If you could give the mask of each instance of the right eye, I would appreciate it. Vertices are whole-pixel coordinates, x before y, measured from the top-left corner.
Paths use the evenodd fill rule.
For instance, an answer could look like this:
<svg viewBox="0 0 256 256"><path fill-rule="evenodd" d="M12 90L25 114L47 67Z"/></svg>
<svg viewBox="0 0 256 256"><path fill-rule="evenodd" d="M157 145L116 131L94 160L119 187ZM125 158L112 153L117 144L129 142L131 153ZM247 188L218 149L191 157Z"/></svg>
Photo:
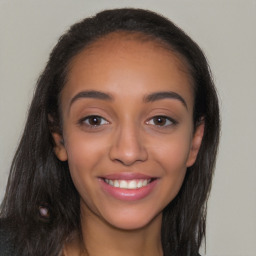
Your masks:
<svg viewBox="0 0 256 256"><path fill-rule="evenodd" d="M91 115L86 117L81 120L81 123L88 125L86 126L96 127L110 123L107 120L100 116L95 115Z"/></svg>

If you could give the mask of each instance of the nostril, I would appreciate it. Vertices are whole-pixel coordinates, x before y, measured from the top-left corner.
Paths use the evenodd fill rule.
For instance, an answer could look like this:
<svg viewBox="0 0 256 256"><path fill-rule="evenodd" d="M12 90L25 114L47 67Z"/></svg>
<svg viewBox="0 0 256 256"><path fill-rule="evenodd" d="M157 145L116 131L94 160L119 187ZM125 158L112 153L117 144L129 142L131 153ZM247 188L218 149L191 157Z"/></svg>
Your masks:
<svg viewBox="0 0 256 256"><path fill-rule="evenodd" d="M146 148L144 148L143 143L143 136L141 136L140 132L139 134L138 127L132 126L127 124L126 126L123 125L115 134L115 138L113 139L109 154L110 159L126 166L129 166L139 161L145 161L148 157Z"/></svg>

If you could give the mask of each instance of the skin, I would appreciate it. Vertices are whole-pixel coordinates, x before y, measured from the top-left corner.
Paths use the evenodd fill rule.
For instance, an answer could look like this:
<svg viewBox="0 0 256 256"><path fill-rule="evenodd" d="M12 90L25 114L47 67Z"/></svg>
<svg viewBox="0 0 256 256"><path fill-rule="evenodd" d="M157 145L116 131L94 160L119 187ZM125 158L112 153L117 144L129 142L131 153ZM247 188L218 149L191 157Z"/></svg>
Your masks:
<svg viewBox="0 0 256 256"><path fill-rule="evenodd" d="M56 144L55 152L60 161L68 161L71 175L74 183L81 197L81 208L82 240L75 238L66 245L66 255L78 255L87 252L91 255L162 255L161 240L161 229L162 211L176 196L183 182L188 167L194 164L201 144L204 127L203 123L194 129L193 118L193 111L194 99L191 79L184 62L177 55L154 42L135 39L127 39L124 35L113 34L85 49L74 58L71 63L67 82L61 94L61 106L63 122L63 134L52 133ZM156 184L151 192L143 199L131 201L119 200L106 193L102 188L99 177L123 172L128 173L139 173L158 178ZM144 101L149 94L172 91L181 98L159 98L153 101ZM109 95L112 99L100 99L93 97L82 96L81 92L92 90L102 92ZM96 125L87 117L93 115L103 117L97 119ZM157 122L159 116L165 116Z"/></svg>

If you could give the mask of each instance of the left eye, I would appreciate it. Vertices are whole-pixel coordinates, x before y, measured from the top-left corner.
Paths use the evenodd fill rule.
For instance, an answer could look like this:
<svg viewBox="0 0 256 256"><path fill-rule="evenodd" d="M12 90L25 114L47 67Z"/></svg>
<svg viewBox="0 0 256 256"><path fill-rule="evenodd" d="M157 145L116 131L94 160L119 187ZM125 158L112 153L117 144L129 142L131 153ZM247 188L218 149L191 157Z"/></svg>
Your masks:
<svg viewBox="0 0 256 256"><path fill-rule="evenodd" d="M168 117L164 116L156 116L152 118L148 121L147 120L147 124L153 125L161 127L169 126L176 123L175 122L175 121Z"/></svg>
<svg viewBox="0 0 256 256"><path fill-rule="evenodd" d="M82 122L89 126L98 126L106 124L108 124L108 121L103 118L104 117L97 116L91 115L93 116L89 116L85 118L81 121L84 121Z"/></svg>

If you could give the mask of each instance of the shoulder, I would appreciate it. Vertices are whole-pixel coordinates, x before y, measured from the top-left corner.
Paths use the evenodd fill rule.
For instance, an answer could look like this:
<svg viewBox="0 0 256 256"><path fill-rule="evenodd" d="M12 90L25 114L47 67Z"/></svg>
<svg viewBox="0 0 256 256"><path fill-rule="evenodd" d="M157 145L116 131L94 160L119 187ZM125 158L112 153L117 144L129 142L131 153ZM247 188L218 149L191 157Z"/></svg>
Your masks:
<svg viewBox="0 0 256 256"><path fill-rule="evenodd" d="M8 221L1 219L0 220L0 256L13 256L15 255L13 243L11 242L13 233L13 229Z"/></svg>

